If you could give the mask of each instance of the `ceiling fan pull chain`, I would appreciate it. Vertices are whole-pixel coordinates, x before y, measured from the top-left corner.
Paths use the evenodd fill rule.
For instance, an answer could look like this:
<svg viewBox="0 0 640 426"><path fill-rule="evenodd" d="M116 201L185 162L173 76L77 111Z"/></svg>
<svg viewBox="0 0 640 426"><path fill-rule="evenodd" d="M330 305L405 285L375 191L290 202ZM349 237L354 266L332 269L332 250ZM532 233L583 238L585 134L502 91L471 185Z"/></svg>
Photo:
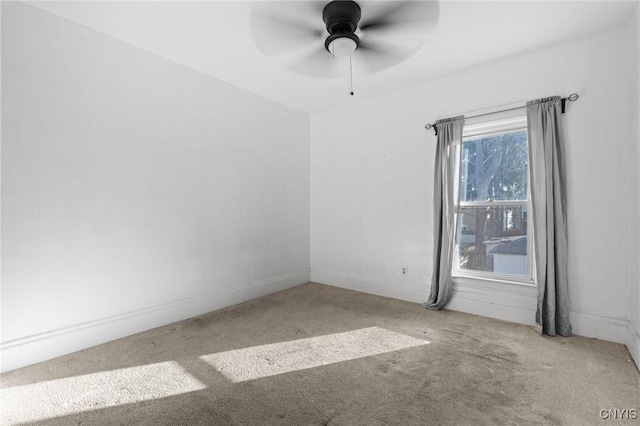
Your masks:
<svg viewBox="0 0 640 426"><path fill-rule="evenodd" d="M349 55L350 65L350 85L351 89L350 93L352 97L354 95L353 86L352 65L352 55Z"/></svg>

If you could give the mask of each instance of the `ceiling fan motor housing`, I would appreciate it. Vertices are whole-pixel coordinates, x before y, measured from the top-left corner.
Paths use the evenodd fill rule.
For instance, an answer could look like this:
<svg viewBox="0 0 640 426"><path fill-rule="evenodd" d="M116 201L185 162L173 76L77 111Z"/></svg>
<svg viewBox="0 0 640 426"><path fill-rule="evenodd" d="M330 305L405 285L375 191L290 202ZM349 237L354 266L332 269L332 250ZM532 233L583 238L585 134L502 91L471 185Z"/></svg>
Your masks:
<svg viewBox="0 0 640 426"><path fill-rule="evenodd" d="M323 21L325 22L327 30L330 34L325 41L325 50L330 51L329 46L335 40L341 38L348 38L354 41L357 47L360 41L355 32L361 17L361 10L359 5L353 1L336 0L327 4L323 10Z"/></svg>

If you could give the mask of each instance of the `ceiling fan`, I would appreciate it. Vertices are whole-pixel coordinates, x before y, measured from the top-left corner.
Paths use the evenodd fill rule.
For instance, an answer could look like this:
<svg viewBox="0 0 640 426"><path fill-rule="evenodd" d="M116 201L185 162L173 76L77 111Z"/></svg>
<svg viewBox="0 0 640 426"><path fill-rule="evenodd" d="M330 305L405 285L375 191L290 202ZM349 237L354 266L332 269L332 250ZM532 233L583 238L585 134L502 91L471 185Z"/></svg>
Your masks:
<svg viewBox="0 0 640 426"><path fill-rule="evenodd" d="M356 74L369 74L388 68L401 62L417 52L423 44L428 33L435 28L439 15L439 5L437 1L365 1L335 0L330 2L306 1L260 2L252 8L250 25L252 37L257 46L264 54L277 60L285 68L303 75L320 78L333 78L346 75L352 66Z"/></svg>

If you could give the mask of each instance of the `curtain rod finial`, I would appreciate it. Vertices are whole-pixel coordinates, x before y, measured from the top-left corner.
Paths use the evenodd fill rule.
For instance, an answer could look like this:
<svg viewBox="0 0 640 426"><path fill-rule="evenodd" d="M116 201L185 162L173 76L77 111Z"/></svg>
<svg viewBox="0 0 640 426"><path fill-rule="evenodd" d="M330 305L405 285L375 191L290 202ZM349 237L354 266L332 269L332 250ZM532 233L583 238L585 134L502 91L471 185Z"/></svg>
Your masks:
<svg viewBox="0 0 640 426"><path fill-rule="evenodd" d="M428 130L432 129L434 130L434 134L437 135L437 126L436 128L435 124L428 123L425 125L425 129Z"/></svg>

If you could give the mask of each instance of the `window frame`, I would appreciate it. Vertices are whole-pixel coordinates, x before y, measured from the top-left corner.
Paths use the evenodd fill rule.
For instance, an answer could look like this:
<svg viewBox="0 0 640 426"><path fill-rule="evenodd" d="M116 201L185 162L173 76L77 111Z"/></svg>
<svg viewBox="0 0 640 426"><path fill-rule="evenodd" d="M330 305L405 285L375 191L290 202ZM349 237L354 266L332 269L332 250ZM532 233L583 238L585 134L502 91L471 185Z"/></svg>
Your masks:
<svg viewBox="0 0 640 426"><path fill-rule="evenodd" d="M508 284L524 285L528 287L536 286L535 273L535 254L533 250L533 237L534 229L532 221L533 206L531 200L531 177L529 152L527 152L527 200L461 201L461 193L462 151L465 142L478 138L516 132L527 131L527 116L519 112L517 115L505 118L487 118L465 121L461 143L456 147L457 163L454 178L455 197L454 206L456 229L454 239L454 253L451 268L454 282L467 282L477 280ZM501 206L516 207L526 207L528 212L527 229L527 260L528 272L526 276L513 275L459 268L459 245L460 229L458 221L463 207L499 207ZM527 150L529 149L529 138L527 134Z"/></svg>

